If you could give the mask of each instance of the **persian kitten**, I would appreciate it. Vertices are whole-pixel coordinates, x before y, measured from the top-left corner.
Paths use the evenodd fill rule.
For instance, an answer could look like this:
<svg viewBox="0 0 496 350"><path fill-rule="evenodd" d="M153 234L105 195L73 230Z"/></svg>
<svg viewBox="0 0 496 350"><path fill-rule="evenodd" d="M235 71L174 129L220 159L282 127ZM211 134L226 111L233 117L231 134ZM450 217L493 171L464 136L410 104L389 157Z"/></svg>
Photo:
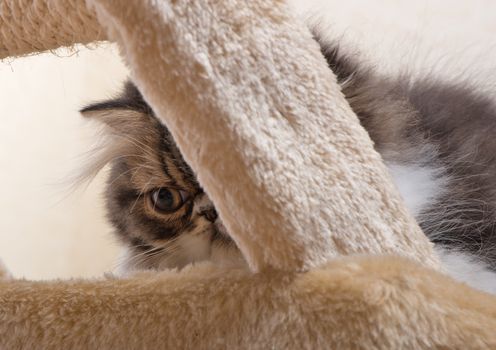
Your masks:
<svg viewBox="0 0 496 350"><path fill-rule="evenodd" d="M320 45L330 68L335 74L347 100L374 142L376 150L381 154L410 210L426 234L435 244L449 270L457 277L485 290L494 290L496 286L496 233L496 105L492 99L471 89L467 84L453 84L433 79L413 80L405 76L385 77L355 62L353 58L342 55L335 46ZM226 264L243 265L243 261L235 245L227 233L212 203L197 181L191 168L186 164L166 127L160 123L135 86L129 81L118 98L88 106L82 110L84 116L98 120L105 124L111 144L104 161L98 163L100 167L108 160L112 166L106 189L106 200L109 219L128 250L127 269L159 269L183 266L196 261L209 260Z"/></svg>

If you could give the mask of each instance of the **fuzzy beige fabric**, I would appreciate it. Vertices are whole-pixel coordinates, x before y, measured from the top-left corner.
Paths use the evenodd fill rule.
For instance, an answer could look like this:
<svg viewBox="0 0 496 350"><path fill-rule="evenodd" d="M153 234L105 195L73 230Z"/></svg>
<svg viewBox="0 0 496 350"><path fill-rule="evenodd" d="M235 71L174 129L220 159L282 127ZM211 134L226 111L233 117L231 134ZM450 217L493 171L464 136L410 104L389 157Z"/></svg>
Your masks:
<svg viewBox="0 0 496 350"><path fill-rule="evenodd" d="M88 10L84 1L36 0L9 0L0 2L0 59L5 57L22 55L59 48L61 46L69 46L79 42L85 44L98 40L104 40L106 36L92 12Z"/></svg>
<svg viewBox="0 0 496 350"><path fill-rule="evenodd" d="M495 300L420 266L419 262L432 268L439 265L429 242L406 211L372 143L350 109L308 30L293 16L283 1L202 0L146 1L88 0L109 38L118 43L144 96L172 132L184 155L215 204L223 220L255 273L223 270L217 267L197 266L179 273L145 274L126 280L46 282L10 281L0 283L0 346L7 348L154 348L158 347L179 348L320 348L324 347L383 348L480 348L494 346ZM65 1L34 1L32 8L22 1L2 1L0 16L0 57L4 57L102 37L93 16L80 4L65 8L63 16L52 15ZM330 260L357 253L405 255L418 264L391 257L359 257ZM30 28L43 19L43 29L37 37ZM28 6L27 17L17 15L22 5Z"/></svg>
<svg viewBox="0 0 496 350"><path fill-rule="evenodd" d="M154 109L167 125L188 162L196 172L200 182L215 204L223 221L254 270L270 267L285 269L304 269L321 264L338 255L361 252L402 254L434 267L437 263L427 239L406 211L379 156L373 149L371 141L347 103L308 29L292 15L284 2L271 0L177 1L150 2L132 1L121 7L119 0L91 1L112 39L119 43L136 82Z"/></svg>
<svg viewBox="0 0 496 350"><path fill-rule="evenodd" d="M361 252L402 254L431 266L438 265L430 244L403 206L386 170L367 135L350 109L307 28L292 16L284 2L264 0L246 2L238 0L210 1L163 1L159 2L90 0L110 36L120 44L124 58L128 61L134 78L148 100L170 129L186 159L197 173L200 182L215 203L226 226L254 270L270 267L285 269L303 269L321 264L338 255ZM37 5L27 9L39 9L39 16L59 31L63 39L67 41L67 31L74 30L74 37L84 31L83 40L87 41L87 32L74 24L74 18L84 18L88 27L93 28L95 24L85 9L80 16L73 13L80 8L66 8L68 16L46 16L47 9L59 8L56 1L48 1L46 6ZM19 22L3 21L0 33L16 32L16 36L3 36L3 42L30 43L33 32L19 29ZM10 16L8 2L3 2L2 18L16 19L19 5L16 1ZM26 48L19 44L2 44L10 54L26 53ZM53 47L55 32L46 30L49 35L49 48ZM41 20L28 16L29 28ZM37 41L32 50L41 49ZM98 29L87 29L93 33L100 33Z"/></svg>
<svg viewBox="0 0 496 350"><path fill-rule="evenodd" d="M0 284L0 349L281 349L496 349L496 304L494 298L471 289L439 274L399 258L379 257L356 257L337 261L304 273L268 271L256 274L245 271L223 269L203 264L180 272L146 273L125 280L79 281L60 283L18 281Z"/></svg>

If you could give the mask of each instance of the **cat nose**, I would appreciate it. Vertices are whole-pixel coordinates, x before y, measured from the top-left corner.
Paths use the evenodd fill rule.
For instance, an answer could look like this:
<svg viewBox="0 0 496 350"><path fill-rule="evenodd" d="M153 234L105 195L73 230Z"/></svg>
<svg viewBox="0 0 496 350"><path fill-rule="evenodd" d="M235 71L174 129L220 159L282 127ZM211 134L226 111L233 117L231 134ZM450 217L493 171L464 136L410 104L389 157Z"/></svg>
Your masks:
<svg viewBox="0 0 496 350"><path fill-rule="evenodd" d="M200 212L200 215L203 216L209 221L213 223L217 219L218 215L215 209L213 208L209 208Z"/></svg>

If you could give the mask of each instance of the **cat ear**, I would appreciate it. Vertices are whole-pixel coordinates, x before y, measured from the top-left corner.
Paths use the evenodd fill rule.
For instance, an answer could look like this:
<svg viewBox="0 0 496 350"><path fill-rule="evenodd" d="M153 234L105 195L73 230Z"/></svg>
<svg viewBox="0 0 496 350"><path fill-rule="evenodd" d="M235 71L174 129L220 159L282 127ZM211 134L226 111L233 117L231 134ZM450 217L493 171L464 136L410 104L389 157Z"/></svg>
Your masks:
<svg viewBox="0 0 496 350"><path fill-rule="evenodd" d="M80 111L83 116L89 119L97 120L107 126L111 132L131 134L135 133L142 128L146 128L152 126L153 113L150 107L145 101L143 97L135 85L129 79L124 85L124 87L119 97L109 100L89 105Z"/></svg>
<svg viewBox="0 0 496 350"><path fill-rule="evenodd" d="M126 102L118 100L109 101L93 104L84 108L79 112L86 118L96 120L107 126L111 131L119 133L131 133L134 131L138 130L144 126L149 118L147 114L143 111L137 110L133 108Z"/></svg>

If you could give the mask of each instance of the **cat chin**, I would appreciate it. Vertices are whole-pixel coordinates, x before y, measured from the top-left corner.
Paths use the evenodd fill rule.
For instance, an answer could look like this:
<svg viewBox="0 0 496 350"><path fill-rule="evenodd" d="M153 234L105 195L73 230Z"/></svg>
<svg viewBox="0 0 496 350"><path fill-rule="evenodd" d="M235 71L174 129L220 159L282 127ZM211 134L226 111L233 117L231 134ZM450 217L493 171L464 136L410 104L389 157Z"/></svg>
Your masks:
<svg viewBox="0 0 496 350"><path fill-rule="evenodd" d="M496 272L492 271L485 263L477 259L478 258L469 253L453 250L438 246L434 247L439 256L448 275L460 282L463 282L476 289L492 294L496 294Z"/></svg>
<svg viewBox="0 0 496 350"><path fill-rule="evenodd" d="M189 265L207 261L216 265L228 268L244 269L249 268L241 253L233 243L223 239L215 241L211 240L210 235L182 235L176 242L178 249L175 250L182 253L171 257L158 260L154 260L148 264L144 265L136 264L134 259L135 255L130 247L124 247L118 259L119 262L117 266L112 272L113 275L120 277L125 277L140 271L148 271L153 270L160 271L174 269L181 269Z"/></svg>

